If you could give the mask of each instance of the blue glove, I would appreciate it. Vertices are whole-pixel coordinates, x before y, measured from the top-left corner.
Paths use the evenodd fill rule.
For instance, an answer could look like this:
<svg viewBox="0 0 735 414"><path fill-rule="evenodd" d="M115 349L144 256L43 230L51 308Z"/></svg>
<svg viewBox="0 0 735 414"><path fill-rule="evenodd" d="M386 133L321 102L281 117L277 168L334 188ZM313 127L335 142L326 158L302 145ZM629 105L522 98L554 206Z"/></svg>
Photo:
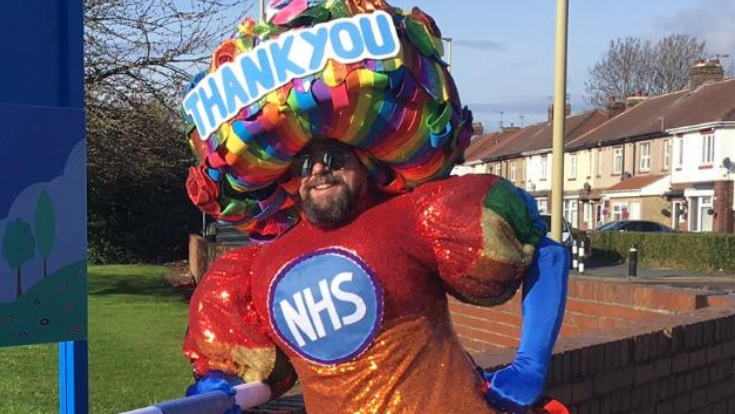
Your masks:
<svg viewBox="0 0 735 414"><path fill-rule="evenodd" d="M508 367L492 372L484 372L484 377L488 384L486 396L489 402L498 409L512 413L525 413L542 394L549 362L561 325L565 306L570 257L568 252L562 245L545 237L537 247L536 258L526 273L523 285L522 312L523 318L520 342L515 360Z"/></svg>
<svg viewBox="0 0 735 414"><path fill-rule="evenodd" d="M227 374L220 371L210 371L208 374L200 378L193 384L188 387L186 393L187 397L215 391L220 391L226 394L230 397L234 397L236 393L234 386L244 383L239 377ZM242 412L242 408L235 404L231 408L221 414L238 414Z"/></svg>

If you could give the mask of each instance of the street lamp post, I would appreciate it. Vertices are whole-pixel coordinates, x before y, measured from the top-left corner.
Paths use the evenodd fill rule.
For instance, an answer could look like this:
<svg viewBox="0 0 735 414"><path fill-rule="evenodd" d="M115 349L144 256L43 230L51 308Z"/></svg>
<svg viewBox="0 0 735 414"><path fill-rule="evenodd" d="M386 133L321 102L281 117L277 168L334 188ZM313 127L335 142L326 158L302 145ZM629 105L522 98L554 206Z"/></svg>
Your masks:
<svg viewBox="0 0 735 414"><path fill-rule="evenodd" d="M447 47L448 69L451 73L452 61L452 41L453 39L449 37L443 37L442 40L447 42Z"/></svg>
<svg viewBox="0 0 735 414"><path fill-rule="evenodd" d="M563 184L564 162L565 107L566 89L567 40L568 0L557 0L556 35L555 84L553 118L552 175L551 208L552 213L551 228L551 238L558 242L562 241Z"/></svg>

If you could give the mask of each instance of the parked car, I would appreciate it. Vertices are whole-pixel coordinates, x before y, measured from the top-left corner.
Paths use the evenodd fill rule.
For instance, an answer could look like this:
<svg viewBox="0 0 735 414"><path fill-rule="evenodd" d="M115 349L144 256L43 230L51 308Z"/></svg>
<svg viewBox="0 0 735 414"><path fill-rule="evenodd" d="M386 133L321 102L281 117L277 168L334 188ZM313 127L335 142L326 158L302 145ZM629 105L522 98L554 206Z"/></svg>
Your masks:
<svg viewBox="0 0 735 414"><path fill-rule="evenodd" d="M665 225L656 222L643 220L621 220L607 223L597 228L596 231L625 231L648 232L675 232L677 231Z"/></svg>
<svg viewBox="0 0 735 414"><path fill-rule="evenodd" d="M580 241L584 240L585 248L585 256L589 256L591 253L591 242L589 236L584 231L573 228L569 222L564 218L562 216L562 243L571 251L573 243L579 244ZM547 236L551 238L551 215L547 214L541 214L540 216L547 226L548 231Z"/></svg>

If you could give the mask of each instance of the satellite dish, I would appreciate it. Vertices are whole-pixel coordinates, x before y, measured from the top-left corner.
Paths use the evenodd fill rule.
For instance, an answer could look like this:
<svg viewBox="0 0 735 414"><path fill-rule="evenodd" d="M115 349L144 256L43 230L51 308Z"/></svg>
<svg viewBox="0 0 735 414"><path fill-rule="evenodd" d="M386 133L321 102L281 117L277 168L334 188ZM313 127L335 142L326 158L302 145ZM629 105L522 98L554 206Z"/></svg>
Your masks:
<svg viewBox="0 0 735 414"><path fill-rule="evenodd" d="M732 164L732 162L730 158L729 157L725 157L722 161L722 166L727 169L729 170L731 168Z"/></svg>

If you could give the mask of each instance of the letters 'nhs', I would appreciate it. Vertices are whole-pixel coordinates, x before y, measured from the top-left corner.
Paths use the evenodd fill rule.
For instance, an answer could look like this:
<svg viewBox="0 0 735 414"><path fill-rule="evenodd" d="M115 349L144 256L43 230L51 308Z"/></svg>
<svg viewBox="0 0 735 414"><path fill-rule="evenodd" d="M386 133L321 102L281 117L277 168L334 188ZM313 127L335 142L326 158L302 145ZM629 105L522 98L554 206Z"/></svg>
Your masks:
<svg viewBox="0 0 735 414"><path fill-rule="evenodd" d="M380 11L369 14L363 14L316 25L311 28L290 32L274 40L263 42L250 51L237 56L234 61L223 65L202 79L186 96L183 104L186 112L194 121L202 140L206 140L226 121L234 116L243 108L255 102L270 92L297 78L308 76L323 70L328 59L347 64L369 59L386 59L397 55L400 47L398 36L389 14Z"/></svg>

